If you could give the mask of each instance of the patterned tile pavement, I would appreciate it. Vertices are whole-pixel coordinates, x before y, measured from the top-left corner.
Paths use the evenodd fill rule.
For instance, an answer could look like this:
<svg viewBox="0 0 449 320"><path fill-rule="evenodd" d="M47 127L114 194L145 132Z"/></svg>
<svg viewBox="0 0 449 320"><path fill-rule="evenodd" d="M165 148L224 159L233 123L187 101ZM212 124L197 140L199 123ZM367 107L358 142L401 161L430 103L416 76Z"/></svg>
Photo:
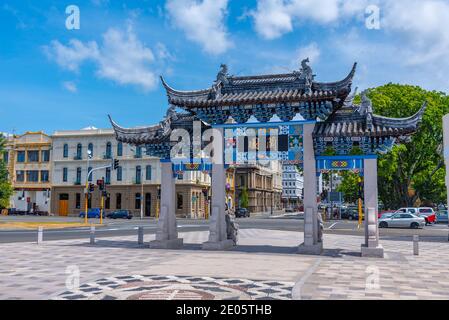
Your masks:
<svg viewBox="0 0 449 320"><path fill-rule="evenodd" d="M207 240L208 232L189 232L180 234L185 243L183 250L152 250L137 244L137 236L105 239L98 240L96 245L91 246L88 239L46 242L42 245L27 243L0 244L0 299L67 299L71 298L96 299L174 299L178 298L213 299L442 299L449 299L449 243L431 242L420 242L420 256L414 256L412 241L381 241L386 253L385 259L369 259L360 257L360 245L364 238L355 236L325 235L325 253L320 257L295 254L298 245L303 239L303 233L249 229L243 229L240 233L240 245L231 251L223 252L202 251L200 244ZM80 289L67 289L66 284L74 268L79 270ZM145 235L145 242L153 240L155 235ZM255 286L251 291L245 285ZM237 285L228 282L237 281Z"/></svg>

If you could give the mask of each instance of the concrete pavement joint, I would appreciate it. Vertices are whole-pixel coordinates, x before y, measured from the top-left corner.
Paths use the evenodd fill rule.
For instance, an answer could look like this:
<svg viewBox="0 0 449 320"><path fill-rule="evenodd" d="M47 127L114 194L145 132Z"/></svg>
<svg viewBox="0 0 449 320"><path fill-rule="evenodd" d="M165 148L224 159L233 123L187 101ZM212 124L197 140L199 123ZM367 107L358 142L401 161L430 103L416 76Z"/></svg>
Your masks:
<svg viewBox="0 0 449 320"><path fill-rule="evenodd" d="M306 272L301 278L294 286L292 290L292 299L295 300L302 300L302 289L307 280L313 275L318 268L321 263L322 259L323 258L318 258L310 268L308 268Z"/></svg>

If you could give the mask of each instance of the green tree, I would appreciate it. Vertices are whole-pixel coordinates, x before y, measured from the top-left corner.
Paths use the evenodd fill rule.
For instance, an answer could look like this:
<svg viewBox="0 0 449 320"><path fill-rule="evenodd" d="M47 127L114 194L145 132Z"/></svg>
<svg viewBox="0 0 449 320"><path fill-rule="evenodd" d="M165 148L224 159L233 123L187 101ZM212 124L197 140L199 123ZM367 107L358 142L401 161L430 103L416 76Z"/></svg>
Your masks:
<svg viewBox="0 0 449 320"><path fill-rule="evenodd" d="M342 183L336 188L337 192L342 192L344 197L344 201L347 203L356 203L356 202L358 198L358 183L359 175L350 171L343 171L339 174L342 176Z"/></svg>
<svg viewBox="0 0 449 320"><path fill-rule="evenodd" d="M8 207L10 202L10 197L11 197L13 193L13 189L11 184L8 178L8 171L6 165L6 164L3 160L3 155L5 151L5 141L4 137L0 133L0 209L3 209Z"/></svg>
<svg viewBox="0 0 449 320"><path fill-rule="evenodd" d="M249 204L249 198L248 191L246 186L244 186L241 193L240 198L240 207L243 208L248 208Z"/></svg>
<svg viewBox="0 0 449 320"><path fill-rule="evenodd" d="M368 95L372 101L375 114L391 117L401 118L410 116L417 112L426 100L428 105L418 132L412 136L410 141L394 147L390 153L380 156L378 163L379 185L379 195L383 203L389 208L396 208L402 206L414 206L418 199L425 203L435 203L446 202L446 190L444 181L445 173L445 168L443 164L442 147L442 117L449 112L449 96L442 92L432 91L427 91L419 87L406 85L389 84L370 90Z"/></svg>

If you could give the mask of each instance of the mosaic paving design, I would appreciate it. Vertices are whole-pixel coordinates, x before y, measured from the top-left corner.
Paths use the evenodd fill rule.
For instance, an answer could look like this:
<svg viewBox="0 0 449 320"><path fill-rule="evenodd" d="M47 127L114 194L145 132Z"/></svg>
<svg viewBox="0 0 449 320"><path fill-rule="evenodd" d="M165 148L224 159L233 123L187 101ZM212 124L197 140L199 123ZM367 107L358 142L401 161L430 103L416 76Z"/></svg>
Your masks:
<svg viewBox="0 0 449 320"><path fill-rule="evenodd" d="M290 300L292 290L294 283L288 282L250 280L244 279L179 276L131 275L133 276L122 276L105 278L81 285L78 291L66 291L52 298L58 300Z"/></svg>

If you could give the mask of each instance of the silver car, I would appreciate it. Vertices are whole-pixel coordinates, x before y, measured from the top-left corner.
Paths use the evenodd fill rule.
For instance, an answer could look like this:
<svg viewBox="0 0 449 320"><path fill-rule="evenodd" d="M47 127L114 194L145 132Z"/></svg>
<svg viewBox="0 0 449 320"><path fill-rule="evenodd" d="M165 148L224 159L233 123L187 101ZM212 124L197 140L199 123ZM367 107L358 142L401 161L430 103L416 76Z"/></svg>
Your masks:
<svg viewBox="0 0 449 320"><path fill-rule="evenodd" d="M382 217L379 220L379 228L410 228L414 229L423 228L425 225L425 218L416 216L416 215L409 213L397 213L389 217Z"/></svg>

